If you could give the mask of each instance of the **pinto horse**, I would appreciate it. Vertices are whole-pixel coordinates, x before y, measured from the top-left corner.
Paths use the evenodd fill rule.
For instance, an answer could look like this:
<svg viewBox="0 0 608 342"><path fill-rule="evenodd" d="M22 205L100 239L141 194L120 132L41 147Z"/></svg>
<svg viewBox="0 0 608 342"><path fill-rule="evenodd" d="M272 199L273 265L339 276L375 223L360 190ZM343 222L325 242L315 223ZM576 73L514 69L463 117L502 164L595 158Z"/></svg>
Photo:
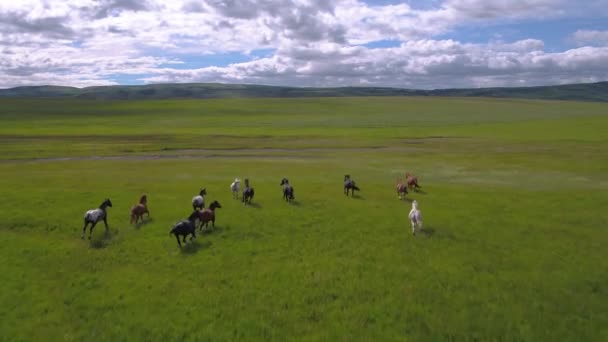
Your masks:
<svg viewBox="0 0 608 342"><path fill-rule="evenodd" d="M238 194L240 187L240 179L236 177L233 183L231 183L230 187L233 197L233 199L238 199Z"/></svg>
<svg viewBox="0 0 608 342"><path fill-rule="evenodd" d="M183 236L183 242L186 243L186 236L191 235L190 241L193 241L196 237L196 232L195 221L198 217L199 213L196 209L189 217L187 220L183 220L175 224L170 231L168 235L175 235L177 241L180 248L182 247L179 236Z"/></svg>
<svg viewBox="0 0 608 342"><path fill-rule="evenodd" d="M242 194L242 202L245 204L243 205L251 204L251 201L254 196L254 190L249 184L249 180L247 179L244 180L245 184L245 187Z"/></svg>
<svg viewBox="0 0 608 342"><path fill-rule="evenodd" d="M143 194L140 198L139 203L131 208L131 218L130 223L133 224L133 223L137 224L140 219L143 223L143 214L147 214L149 219L149 211L147 205L147 195Z"/></svg>
<svg viewBox="0 0 608 342"><path fill-rule="evenodd" d="M292 202L295 198L294 195L294 191L293 187L289 184L289 182L287 178L283 178L281 181L280 185L282 186L283 194L283 199L288 202Z"/></svg>
<svg viewBox="0 0 608 342"><path fill-rule="evenodd" d="M353 198L355 190L360 191L360 188L356 186L355 181L353 181L350 177L350 175L345 175L344 178L344 192L347 197L350 189L351 195Z"/></svg>
<svg viewBox="0 0 608 342"><path fill-rule="evenodd" d="M398 197L400 200L404 199L408 192L407 189L407 185L405 184L400 180L398 180L396 186L396 190Z"/></svg>
<svg viewBox="0 0 608 342"><path fill-rule="evenodd" d="M102 219L105 225L106 231L108 230L107 218L107 214L106 209L113 206L110 199L105 199L97 209L92 209L87 211L84 216L84 225L82 234L80 239L84 239L85 232L88 224L91 224L90 228L89 239L91 239L92 232L96 224Z"/></svg>
<svg viewBox="0 0 608 342"><path fill-rule="evenodd" d="M408 172L407 171L405 175L406 179L406 183L408 187L409 188L415 190L413 191L418 191L419 188L421 188L418 184L418 178L412 174Z"/></svg>
<svg viewBox="0 0 608 342"><path fill-rule="evenodd" d="M423 224L422 220L422 216L421 212L418 208L418 203L415 199L412 203L412 208L409 213L408 217L410 220L412 228L412 234L415 235L416 233L416 228L418 228L422 229Z"/></svg>
<svg viewBox="0 0 608 342"><path fill-rule="evenodd" d="M210 222L212 223L212 227L214 228L215 216L215 209L218 208L222 208L219 202L217 201L213 201L208 208L198 211L198 217L197 217L200 222L199 229L202 230L203 226L208 227L208 223Z"/></svg>
<svg viewBox="0 0 608 342"><path fill-rule="evenodd" d="M197 196L193 197L192 202L193 210L203 209L205 207L204 198L205 194L206 196L206 188L202 188Z"/></svg>

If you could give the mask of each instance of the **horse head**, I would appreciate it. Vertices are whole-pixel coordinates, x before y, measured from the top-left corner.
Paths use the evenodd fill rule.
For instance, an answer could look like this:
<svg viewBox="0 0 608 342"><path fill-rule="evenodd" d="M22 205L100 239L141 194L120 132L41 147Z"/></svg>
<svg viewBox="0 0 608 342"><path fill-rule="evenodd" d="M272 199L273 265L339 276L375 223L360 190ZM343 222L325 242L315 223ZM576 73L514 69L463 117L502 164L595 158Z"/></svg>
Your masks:
<svg viewBox="0 0 608 342"><path fill-rule="evenodd" d="M289 183L289 182L287 178L283 178L280 183L280 185L290 184Z"/></svg>
<svg viewBox="0 0 608 342"><path fill-rule="evenodd" d="M147 204L147 196L148 195L144 194L140 197L139 203L142 204Z"/></svg>
<svg viewBox="0 0 608 342"><path fill-rule="evenodd" d="M222 208L222 207L218 201L216 200L214 201L210 204L209 209L214 210L216 208Z"/></svg>
<svg viewBox="0 0 608 342"><path fill-rule="evenodd" d="M350 174L349 176L348 174L344 176L344 181L350 180Z"/></svg>
<svg viewBox="0 0 608 342"><path fill-rule="evenodd" d="M199 195L202 196L206 195L206 188L202 188L200 191Z"/></svg>
<svg viewBox="0 0 608 342"><path fill-rule="evenodd" d="M417 210L418 208L418 203L415 199L412 203L412 209Z"/></svg>
<svg viewBox="0 0 608 342"><path fill-rule="evenodd" d="M100 206L100 208L105 207L112 207L112 203L110 199L108 198L106 199L105 199L103 203Z"/></svg>

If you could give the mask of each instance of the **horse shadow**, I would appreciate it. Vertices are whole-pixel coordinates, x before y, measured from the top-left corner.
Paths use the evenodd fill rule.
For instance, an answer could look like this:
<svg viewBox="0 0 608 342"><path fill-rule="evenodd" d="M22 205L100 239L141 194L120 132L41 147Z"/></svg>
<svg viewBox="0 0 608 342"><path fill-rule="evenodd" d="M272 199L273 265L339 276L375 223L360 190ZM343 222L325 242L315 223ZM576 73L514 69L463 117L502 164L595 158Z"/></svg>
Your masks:
<svg viewBox="0 0 608 342"><path fill-rule="evenodd" d="M359 200L365 200L365 197L361 195L357 194L350 196L351 198Z"/></svg>
<svg viewBox="0 0 608 342"><path fill-rule="evenodd" d="M134 227L137 229L140 229L141 227L153 222L153 218L148 218L146 219L141 221L137 223L136 223Z"/></svg>
<svg viewBox="0 0 608 342"><path fill-rule="evenodd" d="M417 194L425 195L428 193L424 191L425 190L419 189L417 190L412 190L412 193Z"/></svg>
<svg viewBox="0 0 608 342"><path fill-rule="evenodd" d="M228 227L224 228L223 226L217 226L213 227L207 227L197 231L198 232L202 235L219 234L223 233L224 232L228 229Z"/></svg>
<svg viewBox="0 0 608 342"><path fill-rule="evenodd" d="M297 201L298 200L294 200L290 202L290 205L296 206L298 207L302 205L301 202Z"/></svg>
<svg viewBox="0 0 608 342"><path fill-rule="evenodd" d="M423 235L428 238L433 237L431 236L435 235L435 229L431 227L424 227L420 229L416 232Z"/></svg>
<svg viewBox="0 0 608 342"><path fill-rule="evenodd" d="M91 248L96 249L102 249L108 247L111 243L114 238L118 235L118 231L117 230L113 231L110 229L106 230L104 230L104 232L101 237L97 236L93 236L91 240L89 240L89 244Z"/></svg>
<svg viewBox="0 0 608 342"><path fill-rule="evenodd" d="M197 253L200 250L208 249L212 246L212 242L208 241L202 242L198 242L198 240L195 240L185 244L181 247L181 254L184 255L189 255Z"/></svg>
<svg viewBox="0 0 608 342"><path fill-rule="evenodd" d="M253 203L248 203L245 205L243 206L248 207L250 207L258 209L261 209L262 207L261 205L256 202L255 203L251 202Z"/></svg>

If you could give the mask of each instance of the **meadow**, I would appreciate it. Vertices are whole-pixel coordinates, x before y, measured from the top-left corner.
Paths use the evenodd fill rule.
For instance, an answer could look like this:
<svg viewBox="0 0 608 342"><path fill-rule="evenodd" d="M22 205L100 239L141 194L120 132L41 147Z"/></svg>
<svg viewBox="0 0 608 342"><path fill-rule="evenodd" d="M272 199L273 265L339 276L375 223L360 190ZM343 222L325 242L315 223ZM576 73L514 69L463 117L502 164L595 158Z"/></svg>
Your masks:
<svg viewBox="0 0 608 342"><path fill-rule="evenodd" d="M236 99L133 101L105 101L62 99L0 99L0 283L0 339L8 341L67 340L263 340L608 341L608 194L608 103L468 98L365 97L358 98ZM173 224L191 214L191 200L201 187L207 187L206 203L218 200L216 227L181 249L169 232ZM97 207L108 196L114 204L108 211L109 232L99 223L90 241L80 239L84 211ZM235 177L249 178L257 193L250 208L231 198L229 185ZM423 192L407 194L408 200L399 201L393 185L407 170L418 175ZM150 220L140 225L129 225L129 210L143 192L149 195ZM413 198L419 202L426 224L418 235L412 237L407 217ZM289 205L281 199L280 178L288 177L295 189L296 203ZM343 196L343 175L350 174L362 190L353 198Z"/></svg>

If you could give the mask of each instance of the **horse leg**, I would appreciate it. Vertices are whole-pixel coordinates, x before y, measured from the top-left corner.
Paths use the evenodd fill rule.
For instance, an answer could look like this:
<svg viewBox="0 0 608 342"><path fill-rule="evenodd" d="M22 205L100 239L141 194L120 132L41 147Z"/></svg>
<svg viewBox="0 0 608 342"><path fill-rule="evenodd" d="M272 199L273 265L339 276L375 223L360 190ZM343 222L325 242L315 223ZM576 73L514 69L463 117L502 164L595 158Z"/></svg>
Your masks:
<svg viewBox="0 0 608 342"><path fill-rule="evenodd" d="M88 223L85 218L84 223L84 225L81 237L81 239L84 239L85 234Z"/></svg>
<svg viewBox="0 0 608 342"><path fill-rule="evenodd" d="M94 228L97 223L98 222L93 222L91 226L90 227L90 231L88 239L90 240L92 235L92 232Z"/></svg>
<svg viewBox="0 0 608 342"><path fill-rule="evenodd" d="M103 219L106 231L107 231L109 230L107 221L107 217L104 217Z"/></svg>
<svg viewBox="0 0 608 342"><path fill-rule="evenodd" d="M176 233L175 236L177 240L178 244L180 248L182 247L179 237L178 233L177 235Z"/></svg>

